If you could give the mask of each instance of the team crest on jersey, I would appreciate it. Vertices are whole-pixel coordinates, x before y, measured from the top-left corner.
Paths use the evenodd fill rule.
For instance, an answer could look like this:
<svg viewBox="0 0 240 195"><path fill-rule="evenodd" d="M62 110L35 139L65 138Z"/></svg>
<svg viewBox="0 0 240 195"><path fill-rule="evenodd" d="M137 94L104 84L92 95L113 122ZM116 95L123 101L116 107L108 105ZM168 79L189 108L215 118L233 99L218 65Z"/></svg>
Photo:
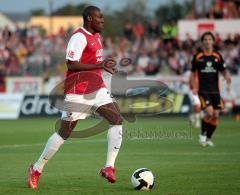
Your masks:
<svg viewBox="0 0 240 195"><path fill-rule="evenodd" d="M205 64L209 67L213 66L212 65L212 63L213 62L209 61Z"/></svg>
<svg viewBox="0 0 240 195"><path fill-rule="evenodd" d="M96 52L96 57L102 57L103 55L103 49L98 49Z"/></svg>
<svg viewBox="0 0 240 195"><path fill-rule="evenodd" d="M90 45L93 46L96 44L94 42L90 42Z"/></svg>
<svg viewBox="0 0 240 195"><path fill-rule="evenodd" d="M103 49L100 49L96 51L96 54L97 62L102 62L103 60L103 56L102 58L103 54Z"/></svg>
<svg viewBox="0 0 240 195"><path fill-rule="evenodd" d="M202 70L201 71L201 72L206 73L213 73L217 71L213 66L213 65L211 61L207 61L206 63L206 67Z"/></svg>
<svg viewBox="0 0 240 195"><path fill-rule="evenodd" d="M75 57L74 56L74 51L70 50L68 53L68 57L71 58Z"/></svg>

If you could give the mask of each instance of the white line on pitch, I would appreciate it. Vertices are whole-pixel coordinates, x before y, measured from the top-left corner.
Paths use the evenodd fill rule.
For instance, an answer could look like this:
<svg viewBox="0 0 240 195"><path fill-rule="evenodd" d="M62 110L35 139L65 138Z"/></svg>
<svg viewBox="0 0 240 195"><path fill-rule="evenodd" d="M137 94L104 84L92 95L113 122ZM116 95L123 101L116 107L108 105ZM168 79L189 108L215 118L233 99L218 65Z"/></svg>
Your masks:
<svg viewBox="0 0 240 195"><path fill-rule="evenodd" d="M41 143L29 144L21 144L5 145L0 145L0 149L9 148L16 148L27 147L42 146L46 144L46 141L45 143ZM98 140L88 140L72 141L67 141L63 144L73 144L86 143L99 142L103 142L107 140L103 139L100 139Z"/></svg>

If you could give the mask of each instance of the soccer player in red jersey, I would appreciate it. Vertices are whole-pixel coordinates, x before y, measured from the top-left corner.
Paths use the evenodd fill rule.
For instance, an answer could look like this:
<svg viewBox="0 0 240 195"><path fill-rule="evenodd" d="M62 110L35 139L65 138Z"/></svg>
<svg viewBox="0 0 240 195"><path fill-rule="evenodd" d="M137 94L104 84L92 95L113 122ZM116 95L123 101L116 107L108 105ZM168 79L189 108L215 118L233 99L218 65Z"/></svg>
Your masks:
<svg viewBox="0 0 240 195"><path fill-rule="evenodd" d="M120 148L122 140L122 119L119 110L110 93L105 86L102 77L102 71L103 69L113 74L115 71L114 65L116 65L116 61L109 58L103 61L103 49L100 36L99 34L103 28L104 22L103 16L99 8L94 6L88 6L83 13L84 26L75 31L68 44L66 52L67 70L65 85L65 89L64 110L61 119L61 125L58 131L53 134L48 140L44 149L38 160L29 168L28 183L29 188L37 188L42 171L46 164L70 135L77 123L78 119L85 119L90 113L90 109L95 106L96 112L106 119L110 124L108 132L108 145L106 165L100 170L100 174L113 184L116 181L114 163Z"/></svg>
<svg viewBox="0 0 240 195"><path fill-rule="evenodd" d="M201 133L199 136L199 141L202 146L215 146L211 140L213 133L216 128L218 123L217 121L219 116L219 112L223 107L223 102L220 95L219 73L221 73L230 86L231 78L227 72L225 64L223 59L220 53L214 50L214 43L215 39L214 35L210 32L205 32L201 38L202 45L203 47L203 51L199 52L193 57L192 64L192 72L191 76L192 84L194 88L193 90L195 94L199 93L198 94L201 104L201 108L205 111L205 115L202 120Z"/></svg>

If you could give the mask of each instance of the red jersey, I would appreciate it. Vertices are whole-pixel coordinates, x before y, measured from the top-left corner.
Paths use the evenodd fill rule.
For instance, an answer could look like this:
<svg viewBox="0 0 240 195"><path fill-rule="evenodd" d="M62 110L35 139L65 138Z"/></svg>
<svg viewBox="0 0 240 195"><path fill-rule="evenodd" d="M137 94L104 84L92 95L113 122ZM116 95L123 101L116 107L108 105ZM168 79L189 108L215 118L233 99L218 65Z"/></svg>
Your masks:
<svg viewBox="0 0 240 195"><path fill-rule="evenodd" d="M100 36L98 33L92 34L82 27L76 31L75 31L70 40L67 47L66 54L66 61L78 61L84 64L98 64L102 63L103 59L103 49ZM67 70L66 77L64 85L65 89L65 94L86 94L91 93L100 89L101 88L105 87L104 82L102 78L102 68L87 70L81 71L77 71Z"/></svg>

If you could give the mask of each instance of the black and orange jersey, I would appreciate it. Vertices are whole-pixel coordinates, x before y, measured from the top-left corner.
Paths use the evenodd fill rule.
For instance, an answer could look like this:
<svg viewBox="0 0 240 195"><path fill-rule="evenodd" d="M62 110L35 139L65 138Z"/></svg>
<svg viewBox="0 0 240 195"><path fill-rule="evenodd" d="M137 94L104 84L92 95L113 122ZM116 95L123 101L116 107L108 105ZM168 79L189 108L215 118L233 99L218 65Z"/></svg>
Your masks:
<svg viewBox="0 0 240 195"><path fill-rule="evenodd" d="M221 72L225 70L225 64L223 59L220 53L219 53L215 51L210 54L207 54L203 52L198 52L198 53L194 55L192 62L192 67L191 71L194 73L195 87L197 87L198 91L198 93L218 93L220 92L219 87L219 72Z"/></svg>

